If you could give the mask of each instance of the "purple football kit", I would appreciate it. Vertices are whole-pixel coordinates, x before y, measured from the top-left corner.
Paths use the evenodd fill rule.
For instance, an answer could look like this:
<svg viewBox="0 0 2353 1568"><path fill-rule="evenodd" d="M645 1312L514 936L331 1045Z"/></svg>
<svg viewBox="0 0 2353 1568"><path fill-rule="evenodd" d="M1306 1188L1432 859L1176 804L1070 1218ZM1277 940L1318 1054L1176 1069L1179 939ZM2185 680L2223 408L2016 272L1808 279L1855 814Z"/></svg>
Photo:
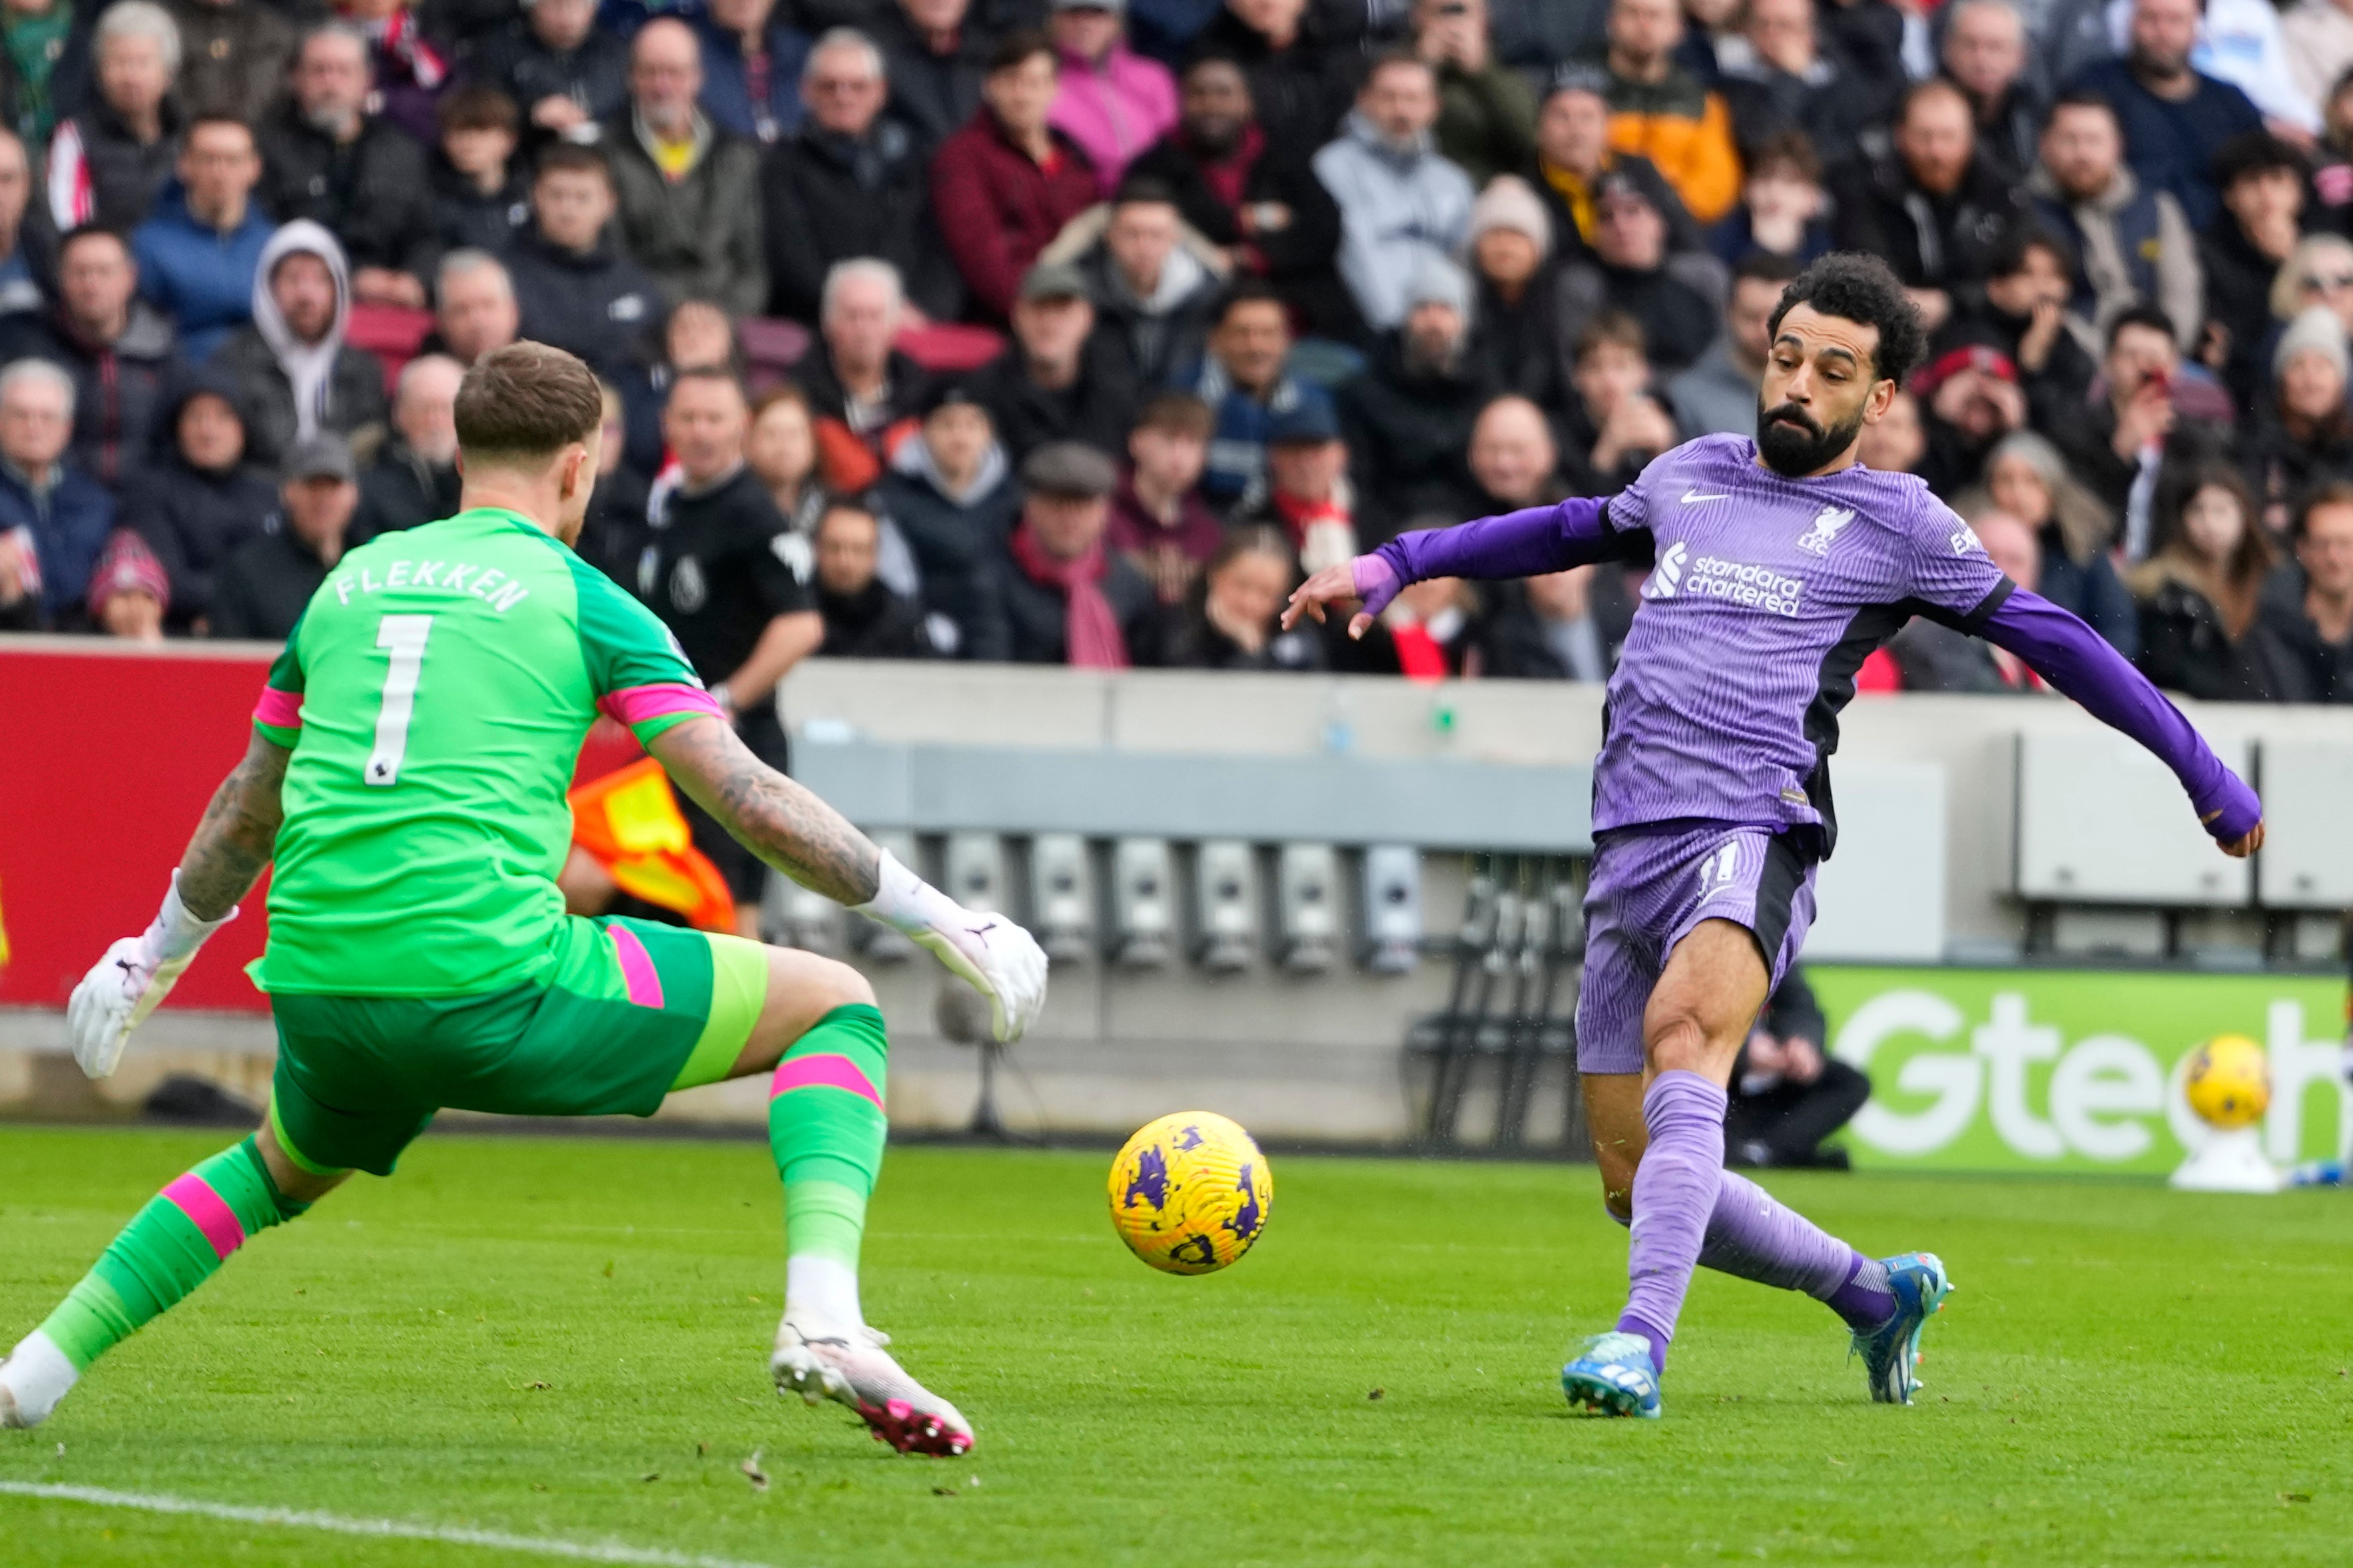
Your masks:
<svg viewBox="0 0 2353 1568"><path fill-rule="evenodd" d="M1640 606L1609 685L1591 805L1596 850L1586 899L1587 959L1577 1011L1577 1066L1586 1074L1636 1075L1644 1069L1642 1018L1650 995L1676 944L1704 920L1726 919L1750 931L1776 986L1799 952L1813 913L1814 868L1836 845L1829 760L1862 660L1917 614L2014 651L2055 689L2156 753L2174 771L2212 837L2230 844L2258 825L2260 805L2166 699L2081 620L2006 579L1966 524L1915 477L1854 467L1819 478L1789 479L1759 463L1752 438L1711 435L1662 455L1614 499L1576 499L1398 538L1356 563L1356 586L1377 610L1405 583L1442 576L1491 579L1540 574L1605 561L1649 567ZM1647 1146L1634 1177L1630 1305L1618 1328L1644 1339L1661 1369L1694 1263L1814 1295L1835 1308L1862 1339L1896 1317L1887 1267L1864 1258L1722 1166L1725 1089L1697 1072L1661 1071L1645 1089ZM1908 1396L1908 1369L1890 1385Z"/></svg>

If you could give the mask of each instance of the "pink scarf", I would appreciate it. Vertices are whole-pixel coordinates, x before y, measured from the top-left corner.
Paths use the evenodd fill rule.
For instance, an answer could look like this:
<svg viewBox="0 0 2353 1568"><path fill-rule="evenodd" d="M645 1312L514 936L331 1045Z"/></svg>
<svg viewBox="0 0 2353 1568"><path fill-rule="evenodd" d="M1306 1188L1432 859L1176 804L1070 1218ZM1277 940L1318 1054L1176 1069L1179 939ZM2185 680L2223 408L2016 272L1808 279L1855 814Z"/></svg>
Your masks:
<svg viewBox="0 0 2353 1568"><path fill-rule="evenodd" d="M1029 522L1025 519L1008 541L1015 562L1033 583L1066 595L1066 662L1071 668L1116 669L1129 666L1128 651L1116 616L1099 584L1108 569L1108 558L1100 539L1079 559L1064 562L1050 556L1039 543Z"/></svg>

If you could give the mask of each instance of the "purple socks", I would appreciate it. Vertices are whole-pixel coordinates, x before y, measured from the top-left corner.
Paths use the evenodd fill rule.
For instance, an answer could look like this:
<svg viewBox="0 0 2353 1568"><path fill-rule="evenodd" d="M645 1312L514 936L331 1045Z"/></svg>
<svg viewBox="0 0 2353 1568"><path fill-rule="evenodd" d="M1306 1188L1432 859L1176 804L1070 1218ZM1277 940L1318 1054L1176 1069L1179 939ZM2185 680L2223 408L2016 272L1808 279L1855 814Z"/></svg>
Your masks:
<svg viewBox="0 0 2353 1568"><path fill-rule="evenodd" d="M1629 1300L1617 1328L1650 1342L1653 1363L1662 1369L1692 1273L1700 1258L1724 1174L1725 1091L1696 1072L1672 1070L1660 1073L1645 1091L1642 1109L1650 1140L1633 1182Z"/></svg>
<svg viewBox="0 0 2353 1568"><path fill-rule="evenodd" d="M1852 1329L1867 1330L1885 1321L1895 1307L1884 1268L1824 1232L1740 1175L1722 1170L1725 1092L1699 1074L1679 1070L1659 1073L1644 1095L1643 1111L1650 1140L1634 1181L1628 1304L1616 1327L1650 1342L1654 1363L1662 1370L1693 1269L1697 1264L1778 1288L1802 1291L1830 1305Z"/></svg>

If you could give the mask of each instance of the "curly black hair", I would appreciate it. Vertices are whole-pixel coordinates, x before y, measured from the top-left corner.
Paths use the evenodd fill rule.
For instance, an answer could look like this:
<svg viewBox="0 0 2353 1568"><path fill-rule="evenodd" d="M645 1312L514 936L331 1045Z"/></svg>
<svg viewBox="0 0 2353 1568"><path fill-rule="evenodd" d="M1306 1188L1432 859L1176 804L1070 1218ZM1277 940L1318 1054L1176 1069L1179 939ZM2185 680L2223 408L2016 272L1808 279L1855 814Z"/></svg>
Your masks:
<svg viewBox="0 0 2353 1568"><path fill-rule="evenodd" d="M1920 315L1894 272L1880 257L1864 252L1841 250L1820 258L1787 286L1767 323L1768 341L1777 334L1784 315L1797 304L1810 304L1817 312L1877 328L1878 339L1873 368L1877 378L1895 381L1900 387L1926 356L1926 333Z"/></svg>

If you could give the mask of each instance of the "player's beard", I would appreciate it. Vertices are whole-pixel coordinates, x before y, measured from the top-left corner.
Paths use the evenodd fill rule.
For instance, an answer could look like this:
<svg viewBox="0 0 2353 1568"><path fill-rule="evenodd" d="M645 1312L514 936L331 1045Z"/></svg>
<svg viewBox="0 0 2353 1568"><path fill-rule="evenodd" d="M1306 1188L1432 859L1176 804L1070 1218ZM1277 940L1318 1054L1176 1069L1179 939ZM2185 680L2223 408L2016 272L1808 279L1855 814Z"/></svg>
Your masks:
<svg viewBox="0 0 2353 1568"><path fill-rule="evenodd" d="M1760 404L1757 421L1757 448L1767 466L1786 477L1800 478L1818 471L1840 455L1857 439L1863 421L1860 408L1851 419L1825 429L1804 408L1791 403L1767 409Z"/></svg>

